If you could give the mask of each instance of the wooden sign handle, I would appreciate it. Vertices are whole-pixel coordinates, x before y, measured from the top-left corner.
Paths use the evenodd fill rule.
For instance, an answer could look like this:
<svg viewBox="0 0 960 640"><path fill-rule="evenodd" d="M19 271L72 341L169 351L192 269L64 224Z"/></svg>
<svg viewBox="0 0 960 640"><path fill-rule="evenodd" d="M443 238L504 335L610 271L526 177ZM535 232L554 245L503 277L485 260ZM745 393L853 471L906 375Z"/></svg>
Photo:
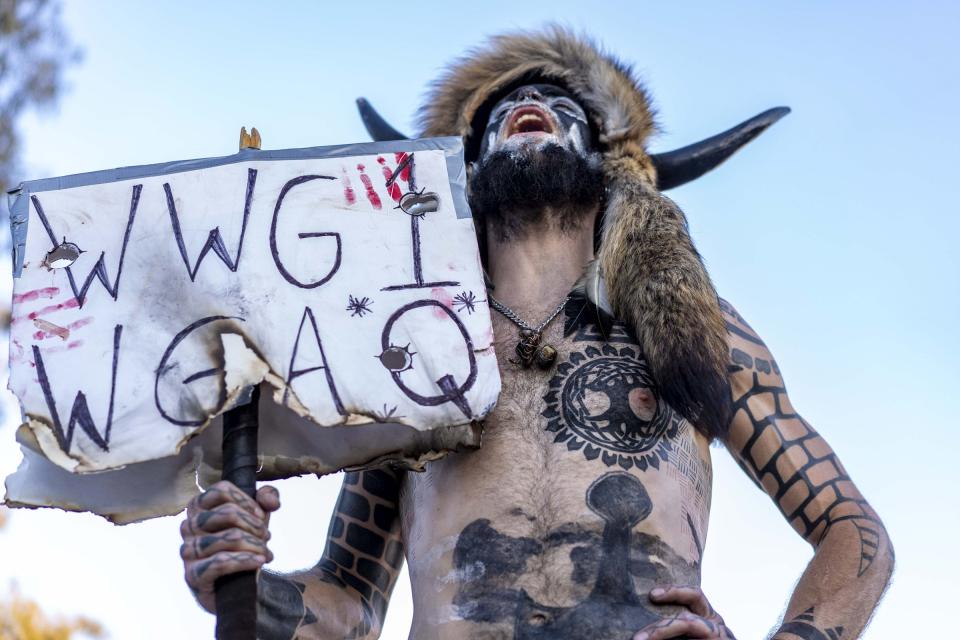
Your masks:
<svg viewBox="0 0 960 640"><path fill-rule="evenodd" d="M230 481L251 497L255 497L258 461L257 457L259 386L253 388L250 403L229 410L223 414L223 437L222 441L223 461L222 479ZM215 581L216 621L216 640L256 640L257 584L255 571L246 571L223 576Z"/></svg>
<svg viewBox="0 0 960 640"><path fill-rule="evenodd" d="M254 499L256 491L256 474L258 467L258 426L259 385L252 389L249 403L226 411L223 416L222 453L222 479L229 481ZM215 581L216 617L216 640L256 640L257 596L256 571L248 571L223 576ZM253 127L250 135L244 126L241 130L239 148L261 149L261 138L257 128Z"/></svg>

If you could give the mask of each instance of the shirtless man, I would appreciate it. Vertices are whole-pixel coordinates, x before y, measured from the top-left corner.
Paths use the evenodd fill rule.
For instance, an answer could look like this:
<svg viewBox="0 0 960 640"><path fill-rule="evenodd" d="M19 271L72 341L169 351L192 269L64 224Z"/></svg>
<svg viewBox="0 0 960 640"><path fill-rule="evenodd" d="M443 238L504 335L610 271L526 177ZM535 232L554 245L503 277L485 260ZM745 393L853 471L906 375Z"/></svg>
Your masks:
<svg viewBox="0 0 960 640"><path fill-rule="evenodd" d="M559 354L555 364L540 367L517 364L518 327L507 310L492 316L503 385L499 402L485 423L483 448L430 463L424 473L404 473L387 468L346 474L322 558L313 568L291 574L259 572L258 636L264 638L378 638L393 585L406 557L415 602L411 638L526 638L638 640L734 637L699 589L711 496L711 454L707 437L664 400L634 333L622 323L603 326L596 309L582 297L566 298L594 256L594 227L604 193L595 137L591 135L584 104L561 86L538 83L518 87L490 108L471 182L471 205L486 230L486 264L498 303L534 326L561 309L543 330L540 345L552 345ZM796 531L815 548L814 557L794 590L775 640L852 640L863 630L892 573L893 552L882 523L854 485L830 447L792 408L777 364L762 341L730 304L720 301L727 328L732 409L724 444L747 474L768 494ZM214 611L214 579L232 572L261 568L272 557L267 548L269 514L280 506L276 489L262 486L254 502L228 483L218 483L192 501L182 528L186 579L204 609ZM522 113L536 114L548 127L523 127Z"/></svg>

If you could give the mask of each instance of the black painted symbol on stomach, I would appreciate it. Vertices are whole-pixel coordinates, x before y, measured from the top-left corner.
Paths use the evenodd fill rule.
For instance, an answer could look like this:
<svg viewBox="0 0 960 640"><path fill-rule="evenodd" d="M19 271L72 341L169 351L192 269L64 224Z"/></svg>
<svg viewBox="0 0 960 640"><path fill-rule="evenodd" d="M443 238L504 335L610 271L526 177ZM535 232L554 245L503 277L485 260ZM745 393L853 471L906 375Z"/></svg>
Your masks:
<svg viewBox="0 0 960 640"><path fill-rule="evenodd" d="M539 539L509 536L497 531L487 519L476 520L466 527L459 536L453 558L460 584L454 602L457 612L466 620L482 624L512 627L512 637L521 640L539 639L622 640L661 617L647 607L647 598L636 588L635 579L651 584L670 583L695 584L699 582L696 566L684 561L657 537L633 531L633 527L650 515L654 504L641 481L628 473L619 471L603 474L586 491L586 505L603 520L602 533L584 527L582 523L564 523ZM575 605L566 607L544 605L519 584L522 577L530 572L527 561L545 556L548 551L564 545L571 546L570 559L573 565L572 581L583 584L596 576L587 596Z"/></svg>
<svg viewBox="0 0 960 640"><path fill-rule="evenodd" d="M620 465L623 469L652 467L658 469L661 461L666 461L672 446L670 441L677 436L682 418L659 398L654 381L644 360L630 346L617 349L605 343L601 349L590 345L585 351L571 353L567 361L559 365L544 399L547 405L542 414L547 420L546 430L556 433L554 442L565 443L569 451L581 450L587 460L600 458L608 466Z"/></svg>

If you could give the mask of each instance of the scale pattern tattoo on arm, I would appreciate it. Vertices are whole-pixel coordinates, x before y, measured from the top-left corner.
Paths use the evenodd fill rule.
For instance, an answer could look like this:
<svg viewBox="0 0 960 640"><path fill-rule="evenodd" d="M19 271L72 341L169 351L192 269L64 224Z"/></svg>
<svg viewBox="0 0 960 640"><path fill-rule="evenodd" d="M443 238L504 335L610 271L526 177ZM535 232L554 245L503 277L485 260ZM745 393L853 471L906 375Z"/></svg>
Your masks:
<svg viewBox="0 0 960 640"><path fill-rule="evenodd" d="M359 594L365 618L355 631L354 637L363 637L382 626L391 592L403 563L404 556L398 507L399 503L400 478L397 472L389 469L377 469L368 471L347 473L334 516L330 524L326 549L317 567L331 579Z"/></svg>
<svg viewBox="0 0 960 640"><path fill-rule="evenodd" d="M328 531L327 544L322 557L311 573L320 581L338 586L359 599L363 617L345 637L352 638L376 637L383 624L390 595L403 563L404 555L398 506L401 479L398 472L386 468L346 473L343 486ZM261 610L264 615L258 616L258 637L267 640L292 640L303 627L323 619L322 602L317 612L305 605L303 595L308 587L304 581L273 573L262 572L260 583Z"/></svg>
<svg viewBox="0 0 960 640"><path fill-rule="evenodd" d="M733 418L727 444L741 468L771 496L786 519L809 543L818 546L833 526L840 522L849 521L855 526L861 543L858 576L862 576L872 565L885 534L881 521L853 483L836 455L826 442L792 407L779 369L763 342L729 303L721 300L731 344L731 387L733 391Z"/></svg>

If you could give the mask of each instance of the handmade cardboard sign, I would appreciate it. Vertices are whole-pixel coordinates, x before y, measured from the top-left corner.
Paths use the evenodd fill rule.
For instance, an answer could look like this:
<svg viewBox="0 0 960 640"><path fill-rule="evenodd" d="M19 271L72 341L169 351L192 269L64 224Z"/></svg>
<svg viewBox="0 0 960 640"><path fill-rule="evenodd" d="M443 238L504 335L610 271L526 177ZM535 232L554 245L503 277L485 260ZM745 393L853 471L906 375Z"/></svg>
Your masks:
<svg viewBox="0 0 960 640"><path fill-rule="evenodd" d="M15 280L10 338L10 387L21 403L24 421L17 434L26 455L20 469L7 479L7 503L93 510L120 522L177 511L196 490L196 471L205 480L217 477L219 442L217 415L243 401L253 385L261 384L261 476L270 477L326 472L394 457L414 466L453 448L479 445L479 422L494 405L500 388L484 282L472 221L465 200L461 142L455 138L277 151L245 150L231 157L123 169L25 183L12 196Z"/></svg>

